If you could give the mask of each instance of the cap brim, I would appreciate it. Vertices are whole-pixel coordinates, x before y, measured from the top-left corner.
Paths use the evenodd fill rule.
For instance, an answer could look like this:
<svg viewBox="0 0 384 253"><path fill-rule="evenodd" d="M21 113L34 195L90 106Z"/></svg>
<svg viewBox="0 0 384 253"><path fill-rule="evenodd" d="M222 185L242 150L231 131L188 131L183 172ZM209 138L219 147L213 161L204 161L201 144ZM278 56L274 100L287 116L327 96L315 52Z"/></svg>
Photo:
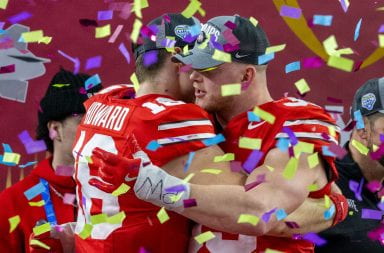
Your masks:
<svg viewBox="0 0 384 253"><path fill-rule="evenodd" d="M206 53L199 49L193 48L186 55L178 54L173 56L172 59L173 62L181 62L186 65L190 65L194 69L200 70L215 67L224 63L226 63L222 61L218 61L213 59L211 54Z"/></svg>

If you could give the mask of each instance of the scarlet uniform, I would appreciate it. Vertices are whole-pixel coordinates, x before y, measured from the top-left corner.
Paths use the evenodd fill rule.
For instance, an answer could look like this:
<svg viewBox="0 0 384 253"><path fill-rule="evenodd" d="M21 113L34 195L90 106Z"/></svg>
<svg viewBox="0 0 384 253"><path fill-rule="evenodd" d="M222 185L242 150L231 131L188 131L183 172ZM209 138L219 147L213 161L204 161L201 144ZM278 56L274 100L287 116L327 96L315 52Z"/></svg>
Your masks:
<svg viewBox="0 0 384 253"><path fill-rule="evenodd" d="M174 100L168 96L152 94L133 99L129 99L125 96L133 90L121 84L107 88L85 102L87 112L78 129L74 150L77 164L75 174L79 204L78 220L76 230L76 252L139 252L141 247L151 252L183 252L187 250L191 229L189 220L173 212L168 212L170 219L162 225L156 216L160 208L136 198L133 189L117 197L102 191L88 183L89 179L97 176L91 174L88 164L85 160L96 146L109 152L131 158L132 156L130 136L134 135L141 147L148 147L145 151L155 165L162 166L175 158L205 147L201 140L215 136L213 125L208 118L208 114L196 105ZM101 223L93 222L93 227L90 236L84 240L80 238L81 232L92 224L94 215L101 214L118 217L125 212L125 220L118 219L113 222L107 220ZM153 141L161 146L154 151L152 145ZM154 185L152 189L163 186Z"/></svg>
<svg viewBox="0 0 384 253"><path fill-rule="evenodd" d="M327 151L323 152L332 142L338 144L339 133L334 121L321 107L296 98L284 98L280 100L267 103L260 106L261 109L275 116L276 118L274 123L270 125L267 121L250 122L246 112L234 117L223 131L226 141L222 146L223 150L228 153L234 153L236 160L241 162L244 168L254 168L262 164L268 151L276 147L277 141L281 138L289 138L289 133L284 127L289 128L294 134L299 141L314 144L314 152L318 152L326 162L329 183L323 188L317 191L309 193L309 197L316 198L320 198L330 194L330 185L337 177L337 172L332 154ZM233 252L263 252L268 248L282 251L286 253L309 252L313 252L314 246L311 242L303 240L295 240L288 238L265 236L256 237L223 233L216 231L216 237L206 243L202 247L191 240L190 252L197 252L201 253L212 252L228 253ZM253 151L249 149L240 148L238 144L241 137L258 138L262 140L260 151L260 159L257 163L257 155L251 155ZM193 236L212 229L199 225L193 229ZM333 132L330 128L335 129L335 135Z"/></svg>

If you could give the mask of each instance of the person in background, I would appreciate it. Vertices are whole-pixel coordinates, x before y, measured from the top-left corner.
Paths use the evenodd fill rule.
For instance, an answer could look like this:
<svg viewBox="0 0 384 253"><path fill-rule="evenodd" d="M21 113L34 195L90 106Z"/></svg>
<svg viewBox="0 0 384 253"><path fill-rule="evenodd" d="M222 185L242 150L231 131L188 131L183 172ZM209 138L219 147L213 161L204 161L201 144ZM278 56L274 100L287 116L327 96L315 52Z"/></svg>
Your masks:
<svg viewBox="0 0 384 253"><path fill-rule="evenodd" d="M48 247L53 252L68 252L58 239L50 238L49 232L39 235L33 234L33 228L48 222L52 228L59 224L68 224L76 220L77 208L76 202L64 201L65 196L74 199L75 185L72 175L74 160L72 153L72 147L77 127L85 110L83 103L92 95L102 88L101 83L84 92L81 90L85 82L90 76L85 74L75 74L61 68L52 79L44 96L41 100L38 115L38 125L36 131L36 139L45 141L50 157L39 162L29 175L19 182L0 193L0 201L4 208L0 208L0 252L47 252ZM14 230L10 231L10 221L11 217L21 220ZM34 187L36 193L42 192L34 197L25 193ZM65 229L71 229L68 225ZM26 196L30 196L28 200Z"/></svg>
<svg viewBox="0 0 384 253"><path fill-rule="evenodd" d="M357 123L353 131L349 142L344 145L347 152L343 159L336 160L336 164L340 177L337 183L348 200L349 210L349 214L345 220L336 226L329 229L320 234L328 242L324 246L316 248L316 253L331 252L342 252L355 253L366 252L373 253L384 252L384 228L383 224L384 198L383 200L384 192L383 184L384 174L384 158L381 151L383 147L384 121L384 78L376 78L368 81L358 89L355 95L352 106L351 116ZM364 217L371 212L379 213L378 217L371 219ZM366 152L361 148L359 148L359 142L367 148ZM379 150L375 152L374 145L381 146ZM354 113L360 110L361 116L357 113Z"/></svg>

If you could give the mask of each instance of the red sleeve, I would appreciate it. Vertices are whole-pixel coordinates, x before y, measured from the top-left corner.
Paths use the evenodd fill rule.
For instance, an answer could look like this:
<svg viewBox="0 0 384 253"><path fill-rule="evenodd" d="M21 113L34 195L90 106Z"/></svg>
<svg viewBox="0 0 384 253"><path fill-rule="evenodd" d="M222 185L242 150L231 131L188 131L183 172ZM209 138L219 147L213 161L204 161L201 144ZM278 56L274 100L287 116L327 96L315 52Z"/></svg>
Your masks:
<svg viewBox="0 0 384 253"><path fill-rule="evenodd" d="M146 139L143 144L144 147L148 147L148 144L155 141L161 146L154 151L146 150L146 151L156 165L161 166L178 157L206 147L202 141L215 136L215 131L212 123L209 119L209 115L199 107L193 104L179 104L177 105L169 106L163 111L157 114L146 114L148 117L142 122L140 130L146 130ZM142 136L144 134L140 132Z"/></svg>

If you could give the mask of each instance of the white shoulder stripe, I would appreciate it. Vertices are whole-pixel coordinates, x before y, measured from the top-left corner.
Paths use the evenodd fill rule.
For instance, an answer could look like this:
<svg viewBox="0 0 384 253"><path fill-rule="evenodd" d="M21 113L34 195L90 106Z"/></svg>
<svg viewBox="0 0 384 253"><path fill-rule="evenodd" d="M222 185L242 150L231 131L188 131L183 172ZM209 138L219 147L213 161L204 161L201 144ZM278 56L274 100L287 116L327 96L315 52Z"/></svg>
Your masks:
<svg viewBox="0 0 384 253"><path fill-rule="evenodd" d="M210 120L205 120L196 120L184 121L180 122L168 123L162 124L158 126L158 130L166 130L180 128L192 126L213 126Z"/></svg>
<svg viewBox="0 0 384 253"><path fill-rule="evenodd" d="M337 132L340 132L340 128L337 125L322 121L318 120L296 120L294 121L285 121L283 125L284 126L289 126L306 125L320 125L324 126L328 128L329 127L334 127Z"/></svg>
<svg viewBox="0 0 384 253"><path fill-rule="evenodd" d="M160 139L157 140L158 144L162 145L169 144L179 143L188 141L204 139L211 138L215 137L216 135L212 133L200 133L198 134L194 134L178 136Z"/></svg>
<svg viewBox="0 0 384 253"><path fill-rule="evenodd" d="M336 144L338 144L338 142L333 136L329 136L329 139L324 138L320 133L316 133L300 132L294 132L295 136L298 138L305 138L316 139L320 139L329 142L333 142ZM286 133L281 132L276 135L275 138L289 138L288 134Z"/></svg>
<svg viewBox="0 0 384 253"><path fill-rule="evenodd" d="M115 84L117 85L113 85L103 89L104 90L99 91L98 94L104 94L115 89L123 88L124 87L133 88L133 85L131 84Z"/></svg>

